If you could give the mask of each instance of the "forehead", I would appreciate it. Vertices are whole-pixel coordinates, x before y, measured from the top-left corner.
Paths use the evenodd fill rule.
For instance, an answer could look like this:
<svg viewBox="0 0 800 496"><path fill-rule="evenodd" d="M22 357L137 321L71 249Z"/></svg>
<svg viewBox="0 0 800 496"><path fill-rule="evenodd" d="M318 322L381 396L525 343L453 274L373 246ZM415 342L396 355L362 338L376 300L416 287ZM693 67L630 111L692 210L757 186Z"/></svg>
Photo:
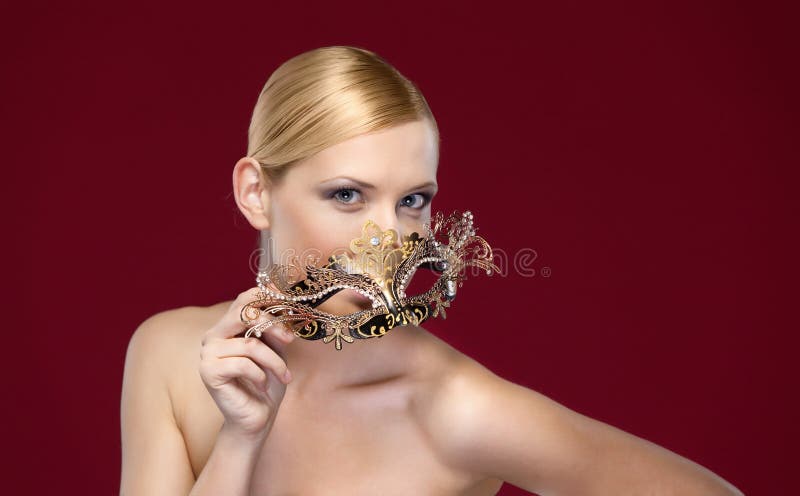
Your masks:
<svg viewBox="0 0 800 496"><path fill-rule="evenodd" d="M438 144L431 125L425 119L401 124L377 131L357 136L327 148L308 158L290 169L288 173L305 182L311 180L319 182L342 175L374 184L389 184L413 182L418 183L435 179L438 162Z"/></svg>

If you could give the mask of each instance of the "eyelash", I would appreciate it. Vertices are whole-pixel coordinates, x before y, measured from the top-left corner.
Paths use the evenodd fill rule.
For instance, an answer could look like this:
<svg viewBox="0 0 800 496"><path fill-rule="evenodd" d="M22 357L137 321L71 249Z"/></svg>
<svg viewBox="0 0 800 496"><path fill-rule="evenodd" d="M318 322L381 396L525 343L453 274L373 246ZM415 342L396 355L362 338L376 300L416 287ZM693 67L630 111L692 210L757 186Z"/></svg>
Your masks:
<svg viewBox="0 0 800 496"><path fill-rule="evenodd" d="M355 188L339 188L329 194L329 197L334 199L344 204L348 205L353 203L340 200L337 196L340 193L344 191L352 191L361 194L361 191ZM431 195L424 193L413 193L407 196L403 199L416 195L420 195L423 199L423 204L418 207L410 207L412 208L420 210L426 207L430 203L431 199Z"/></svg>

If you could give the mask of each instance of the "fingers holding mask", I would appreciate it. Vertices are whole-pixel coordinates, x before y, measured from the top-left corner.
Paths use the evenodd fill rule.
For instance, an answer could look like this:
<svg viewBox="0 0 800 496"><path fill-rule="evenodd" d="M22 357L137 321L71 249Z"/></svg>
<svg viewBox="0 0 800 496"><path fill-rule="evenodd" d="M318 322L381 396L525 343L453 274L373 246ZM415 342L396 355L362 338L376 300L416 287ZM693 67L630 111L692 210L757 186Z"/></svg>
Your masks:
<svg viewBox="0 0 800 496"><path fill-rule="evenodd" d="M250 304L260 299L262 293L258 287L252 287L240 293L232 302L223 318L213 327L207 331L205 338L208 339L237 337L244 334L247 330L272 318L268 313ZM272 334L280 337L281 326L289 332L288 327L279 324L268 329L265 325L257 328L265 334Z"/></svg>

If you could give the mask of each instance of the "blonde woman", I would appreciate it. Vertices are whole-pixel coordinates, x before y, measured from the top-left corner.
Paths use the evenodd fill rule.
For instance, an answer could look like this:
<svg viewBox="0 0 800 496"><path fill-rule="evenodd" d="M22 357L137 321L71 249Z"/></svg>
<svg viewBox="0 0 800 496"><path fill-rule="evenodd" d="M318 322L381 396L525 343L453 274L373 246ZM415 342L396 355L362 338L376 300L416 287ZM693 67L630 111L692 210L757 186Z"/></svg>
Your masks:
<svg viewBox="0 0 800 496"><path fill-rule="evenodd" d="M284 327L275 324L260 338L244 338L240 310L257 295L255 287L244 290L236 299L205 307L185 307L161 312L145 320L132 335L127 352L121 401L122 457L121 493L126 496L453 495L495 495L504 481L541 495L742 495L736 488L705 468L662 447L574 411L530 389L503 379L417 325L399 328L376 340L356 340L337 351L330 345L297 338ZM357 47L335 46L308 51L285 62L271 75L258 99L250 124L247 154L233 168L233 190L238 207L274 257L291 251L318 250L323 254L347 245L368 218L403 235L420 229L431 214L431 201L436 194L439 144L437 124L419 89L377 54ZM370 302L354 291L341 291L317 308L337 315L364 309Z"/></svg>

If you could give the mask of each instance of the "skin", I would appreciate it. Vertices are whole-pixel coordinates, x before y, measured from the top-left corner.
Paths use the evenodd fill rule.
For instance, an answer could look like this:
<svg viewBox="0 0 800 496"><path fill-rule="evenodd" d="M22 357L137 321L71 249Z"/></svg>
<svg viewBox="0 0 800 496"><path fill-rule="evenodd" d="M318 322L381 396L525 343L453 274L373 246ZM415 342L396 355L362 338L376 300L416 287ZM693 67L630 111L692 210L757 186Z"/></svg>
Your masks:
<svg viewBox="0 0 800 496"><path fill-rule="evenodd" d="M238 312L256 293L251 287L234 299L206 307L184 307L161 312L144 321L132 336L126 357L121 406L122 450L121 495L193 494L260 495L494 495L505 481L540 495L742 495L739 490L702 466L646 440L580 414L532 390L506 380L418 326L397 327L383 337L346 343L340 352L328 344L295 338L275 324L260 339L235 337L244 330ZM255 229L270 229L275 243L273 255L315 248L324 256L360 235L363 222L370 218L384 229L394 228L402 235L421 230L422 223L430 218L430 198L436 193L437 145L428 121L420 120L349 139L296 164L276 185L264 181L254 160L244 156L233 170L234 191L239 208ZM338 293L319 308L340 315L365 307L366 303L353 292ZM374 186L369 189L346 179L324 182L343 175ZM288 368L292 380L279 379Z"/></svg>

